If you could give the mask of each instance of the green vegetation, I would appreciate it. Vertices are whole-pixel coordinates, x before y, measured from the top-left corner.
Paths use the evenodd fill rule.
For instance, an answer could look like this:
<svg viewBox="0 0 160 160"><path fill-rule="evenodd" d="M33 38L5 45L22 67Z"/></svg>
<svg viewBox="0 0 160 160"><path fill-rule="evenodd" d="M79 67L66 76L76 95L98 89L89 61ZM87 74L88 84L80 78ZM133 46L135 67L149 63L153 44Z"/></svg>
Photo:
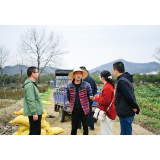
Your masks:
<svg viewBox="0 0 160 160"><path fill-rule="evenodd" d="M3 82L6 84L15 83L19 83L23 84L26 79L28 78L27 74L25 74L21 77L20 75L16 74L12 76L7 74L4 74L2 78L0 75L0 85L1 87ZM48 84L48 81L49 83L52 79L54 82L55 78L54 74L46 74L48 75L44 75L40 76L40 84Z"/></svg>
<svg viewBox="0 0 160 160"><path fill-rule="evenodd" d="M38 85L38 87L39 93L43 93L48 90L48 85L44 84L45 85Z"/></svg>
<svg viewBox="0 0 160 160"><path fill-rule="evenodd" d="M42 101L49 101L49 97L52 91L52 89L50 87L49 89L40 95Z"/></svg>
<svg viewBox="0 0 160 160"><path fill-rule="evenodd" d="M141 115L135 116L135 119L142 121L143 123L153 127L160 130L160 88L152 87L154 86L150 86L148 87L135 87L135 93L136 99L141 111Z"/></svg>
<svg viewBox="0 0 160 160"><path fill-rule="evenodd" d="M160 90L159 88L151 87L136 87L135 90L135 94L137 102L140 107L141 111L142 114L147 116L148 117L153 117L157 119L160 119Z"/></svg>
<svg viewBox="0 0 160 160"><path fill-rule="evenodd" d="M143 84L147 86L149 84L153 84L157 87L160 87L160 73L156 75L151 75L141 74L143 75L137 74L133 74L133 78L134 82L136 85L136 86L140 86L138 85ZM102 84L99 78L99 74L90 74L90 76L94 79L97 84L97 85ZM112 75L114 80L116 81L114 82L117 82L117 78L113 75Z"/></svg>
<svg viewBox="0 0 160 160"><path fill-rule="evenodd" d="M0 90L0 99L5 99L20 100L24 95L22 87L21 89L17 90L18 89L12 90L5 90L5 93L4 90ZM40 93L41 93L45 92L48 88L48 85L41 85L39 86L38 87ZM6 98L5 96L6 94Z"/></svg>
<svg viewBox="0 0 160 160"><path fill-rule="evenodd" d="M49 89L40 95L42 101L49 101L50 93L51 95L52 89L50 87ZM48 105L47 104L43 104L43 109L48 109Z"/></svg>
<svg viewBox="0 0 160 160"><path fill-rule="evenodd" d="M143 75L137 74L133 74L133 78L134 82L138 87L141 83L146 85L147 86L149 84L153 84L157 87L160 87L160 73L155 75L151 75L141 74Z"/></svg>
<svg viewBox="0 0 160 160"><path fill-rule="evenodd" d="M4 90L0 90L0 99L7 99L5 100L0 101L0 109L3 108L9 107L11 105L15 103L22 98L23 98L24 94L23 93L23 89L17 90L18 89L14 90L5 90L5 93ZM44 91L48 90L48 85L40 85L38 88L40 93L45 92L46 94L50 94L50 90L46 92ZM48 100L50 98L46 98L48 97L44 94L42 94L42 97L45 97L43 98ZM6 98L5 96L6 94Z"/></svg>

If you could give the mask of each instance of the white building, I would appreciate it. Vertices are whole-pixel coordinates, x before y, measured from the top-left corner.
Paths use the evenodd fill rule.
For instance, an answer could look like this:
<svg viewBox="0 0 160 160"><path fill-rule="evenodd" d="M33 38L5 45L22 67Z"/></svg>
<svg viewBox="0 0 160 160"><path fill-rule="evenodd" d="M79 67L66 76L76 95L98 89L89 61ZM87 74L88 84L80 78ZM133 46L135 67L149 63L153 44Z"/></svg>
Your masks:
<svg viewBox="0 0 160 160"><path fill-rule="evenodd" d="M158 71L153 71L151 72L145 74L147 75L155 75L159 73Z"/></svg>

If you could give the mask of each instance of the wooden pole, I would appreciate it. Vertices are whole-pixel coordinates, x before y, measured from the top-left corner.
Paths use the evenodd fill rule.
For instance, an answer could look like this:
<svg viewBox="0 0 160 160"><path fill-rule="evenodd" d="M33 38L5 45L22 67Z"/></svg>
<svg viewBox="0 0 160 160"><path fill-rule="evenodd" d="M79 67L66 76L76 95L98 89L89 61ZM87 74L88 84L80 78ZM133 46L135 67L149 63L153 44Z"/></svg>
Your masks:
<svg viewBox="0 0 160 160"><path fill-rule="evenodd" d="M2 133L0 134L2 135L9 129L15 124L13 124Z"/></svg>

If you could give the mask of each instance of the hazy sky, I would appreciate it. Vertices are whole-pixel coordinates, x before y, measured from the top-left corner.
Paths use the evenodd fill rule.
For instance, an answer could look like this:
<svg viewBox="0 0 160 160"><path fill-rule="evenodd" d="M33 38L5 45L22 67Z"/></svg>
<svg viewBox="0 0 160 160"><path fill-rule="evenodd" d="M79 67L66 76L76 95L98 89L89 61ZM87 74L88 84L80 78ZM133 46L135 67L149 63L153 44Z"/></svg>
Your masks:
<svg viewBox="0 0 160 160"><path fill-rule="evenodd" d="M56 33L61 33L65 41L67 42L68 46L69 53L63 56L63 62L62 66L53 66L68 69L72 69L78 66L84 65L89 70L106 63L116 60L120 58L130 62L144 63L153 61L157 60L153 57L154 51L155 53L156 48L160 46L160 25L99 25L60 25L62 26L54 25L46 26L45 26L48 31L52 31ZM14 55L16 54L16 49L20 34L22 34L27 31L28 28L33 27L30 25L27 26L23 25L0 25L0 44L4 44L11 49L11 54ZM12 64L16 64L15 60Z"/></svg>

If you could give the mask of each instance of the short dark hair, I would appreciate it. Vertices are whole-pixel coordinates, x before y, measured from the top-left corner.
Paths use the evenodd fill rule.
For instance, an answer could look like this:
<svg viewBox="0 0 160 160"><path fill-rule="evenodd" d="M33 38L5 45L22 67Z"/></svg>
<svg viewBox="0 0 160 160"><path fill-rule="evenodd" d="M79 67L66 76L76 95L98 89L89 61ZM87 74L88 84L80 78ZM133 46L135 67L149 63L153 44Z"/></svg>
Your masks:
<svg viewBox="0 0 160 160"><path fill-rule="evenodd" d="M113 68L115 71L115 69L120 73L124 73L125 71L124 64L120 61L116 62L113 64Z"/></svg>
<svg viewBox="0 0 160 160"><path fill-rule="evenodd" d="M82 66L78 68L80 68L81 69L87 72L88 72L89 75L89 71L85 68L87 67Z"/></svg>
<svg viewBox="0 0 160 160"><path fill-rule="evenodd" d="M32 72L35 73L35 69L38 69L36 67L32 66L27 69L27 74L29 78L32 74Z"/></svg>
<svg viewBox="0 0 160 160"><path fill-rule="evenodd" d="M87 70L86 67L82 66L81 65L80 69Z"/></svg>

